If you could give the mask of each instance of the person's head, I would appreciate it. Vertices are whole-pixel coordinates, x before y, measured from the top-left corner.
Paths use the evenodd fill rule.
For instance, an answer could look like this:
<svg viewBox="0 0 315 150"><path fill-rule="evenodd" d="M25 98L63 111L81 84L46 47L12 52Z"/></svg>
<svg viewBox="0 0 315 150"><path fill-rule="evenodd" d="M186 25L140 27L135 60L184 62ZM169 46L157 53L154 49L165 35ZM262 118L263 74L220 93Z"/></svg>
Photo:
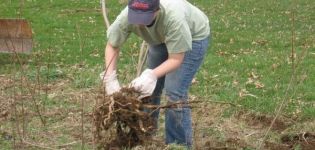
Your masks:
<svg viewBox="0 0 315 150"><path fill-rule="evenodd" d="M148 25L152 23L155 18L155 12L160 9L159 8L160 0L129 0L128 5L128 22L131 24L144 25Z"/></svg>

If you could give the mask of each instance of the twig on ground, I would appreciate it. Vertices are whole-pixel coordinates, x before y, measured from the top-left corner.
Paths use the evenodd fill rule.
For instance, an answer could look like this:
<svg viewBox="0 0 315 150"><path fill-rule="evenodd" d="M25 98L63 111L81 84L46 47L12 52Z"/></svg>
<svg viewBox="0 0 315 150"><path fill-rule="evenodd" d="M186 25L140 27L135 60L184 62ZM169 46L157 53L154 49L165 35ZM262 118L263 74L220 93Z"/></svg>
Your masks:
<svg viewBox="0 0 315 150"><path fill-rule="evenodd" d="M302 137L304 141L308 144L310 143L308 141L305 137L306 132L303 132Z"/></svg>
<svg viewBox="0 0 315 150"><path fill-rule="evenodd" d="M22 143L35 147L43 149L55 150L59 150L58 149L45 146L40 145L26 141L25 139L22 139Z"/></svg>
<svg viewBox="0 0 315 150"><path fill-rule="evenodd" d="M56 146L56 147L61 148L65 148L65 147L73 145L78 143L78 141L75 141L68 143Z"/></svg>

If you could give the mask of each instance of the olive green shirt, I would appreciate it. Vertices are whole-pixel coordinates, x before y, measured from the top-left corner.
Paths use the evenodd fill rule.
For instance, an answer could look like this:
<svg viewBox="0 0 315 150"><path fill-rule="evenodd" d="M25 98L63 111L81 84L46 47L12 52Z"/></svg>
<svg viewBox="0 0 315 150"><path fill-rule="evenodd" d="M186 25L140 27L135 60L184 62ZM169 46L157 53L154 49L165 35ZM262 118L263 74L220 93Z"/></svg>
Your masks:
<svg viewBox="0 0 315 150"><path fill-rule="evenodd" d="M196 7L191 4L185 0L160 0L160 9L155 22L151 27L144 26L131 24L128 23L128 6L121 12L112 25L108 28L107 34L108 42L114 47L120 47L127 39L130 33L134 33L151 45L156 45L160 44L165 43L169 53L178 53L187 51L192 49L192 41L197 40L201 40L209 36L210 32L209 20L205 14Z"/></svg>

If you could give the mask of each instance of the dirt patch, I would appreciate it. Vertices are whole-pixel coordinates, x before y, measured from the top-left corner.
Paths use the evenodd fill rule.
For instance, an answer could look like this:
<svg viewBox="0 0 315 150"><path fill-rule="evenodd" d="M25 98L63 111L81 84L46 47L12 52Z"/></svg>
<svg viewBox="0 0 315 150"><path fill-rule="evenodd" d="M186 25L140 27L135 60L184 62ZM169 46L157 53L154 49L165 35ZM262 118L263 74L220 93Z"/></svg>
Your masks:
<svg viewBox="0 0 315 150"><path fill-rule="evenodd" d="M302 149L309 150L314 150L315 148L315 134L313 133L305 132L307 133L302 133L294 135L285 135L281 137L281 140L283 144L289 145L290 148L294 148L296 146L300 145Z"/></svg>
<svg viewBox="0 0 315 150"><path fill-rule="evenodd" d="M17 149L33 149L34 145L50 147L54 149L77 149L83 139L86 147L91 149L98 146L101 149L123 149L120 147L127 147L139 150L153 150L172 149L172 147L164 144L164 111L161 105L160 117L159 120L160 124L159 131L155 137L151 140L148 134L153 125L146 121L151 119L142 110L148 106L146 101L140 101L135 98L139 95L133 91L123 89L123 92L110 98L105 96L100 87L87 89L75 89L71 88L71 81L67 80L60 80L47 84L41 85L29 84L28 88L25 84L21 85L19 80L12 81L9 77L0 76L0 119L0 140L10 143L21 136L15 131L21 131L23 128L23 118L25 126L36 130L31 132L26 128L26 141L35 144L17 143L15 145ZM211 149L254 149L258 147L271 123L273 119L273 116L255 113L242 110L231 111L231 116L227 116L227 110L233 107L228 104L215 103L207 102L198 103L192 107L192 115L194 131L194 149L198 150ZM279 116L274 125L264 145L263 149L287 150L288 149L303 149L307 150L314 149L314 119L307 122L294 120L289 117ZM39 115L34 109L34 102L30 96L29 91L22 93L18 89L15 94L11 91L14 87L34 89L34 94L38 93L47 96L49 101L45 101L45 104L40 104L41 114L47 122L45 128L39 121ZM14 114L13 108L14 100L17 108L16 114ZM190 100L196 101L201 100L197 97ZM18 127L12 131L11 125ZM40 99L35 99L38 103L43 101ZM67 139L60 143L61 138ZM81 109L82 102L84 104Z"/></svg>
<svg viewBox="0 0 315 150"><path fill-rule="evenodd" d="M238 113L237 118L239 118L242 120L244 120L247 125L252 127L255 128L269 128L269 127L272 123L274 119L274 116L271 116L259 114L249 113L247 114L243 112L239 112L241 113ZM289 122L282 118L278 117L274 122L271 129L274 131L278 131L280 132L286 129L290 124Z"/></svg>
<svg viewBox="0 0 315 150"><path fill-rule="evenodd" d="M254 147L252 142L247 139L255 138L261 134L255 131L256 129L245 128L241 121L235 117L227 118L223 117L225 114L225 110L231 105L225 104L207 103L209 104L200 104L201 108L194 110L193 117L195 121L194 125L194 129L195 149L200 150L226 149L227 150L241 149L252 148Z"/></svg>
<svg viewBox="0 0 315 150"><path fill-rule="evenodd" d="M265 147L272 150L282 150L295 149L297 148L303 150L314 150L315 148L315 135L314 133L304 132L306 133L294 134L287 134L282 136L281 138L281 142L280 144L276 143L268 142L265 143Z"/></svg>
<svg viewBox="0 0 315 150"><path fill-rule="evenodd" d="M229 138L223 141L213 140L211 140L207 141L204 146L203 149L210 150L232 150L248 148L249 146L244 140L237 138Z"/></svg>
<svg viewBox="0 0 315 150"><path fill-rule="evenodd" d="M123 88L119 93L116 93L111 96L106 96L101 93L98 98L101 103L95 110L93 114L94 122L96 129L94 135L99 149L106 149L121 148L123 147L127 148L131 148L138 145L143 144L151 138L150 133L154 131L153 121L149 114L143 111L147 102L146 100L138 100L139 93L132 89ZM109 135L103 135L110 129L114 128L113 132L109 140L105 137Z"/></svg>

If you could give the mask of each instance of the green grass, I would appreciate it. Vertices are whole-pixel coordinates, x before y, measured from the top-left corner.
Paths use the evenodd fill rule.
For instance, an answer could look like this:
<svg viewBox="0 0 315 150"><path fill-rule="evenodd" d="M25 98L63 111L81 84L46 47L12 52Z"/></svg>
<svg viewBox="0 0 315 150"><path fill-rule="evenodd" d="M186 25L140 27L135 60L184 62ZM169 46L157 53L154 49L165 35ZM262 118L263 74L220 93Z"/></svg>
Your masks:
<svg viewBox="0 0 315 150"><path fill-rule="evenodd" d="M305 1L274 1L239 1L235 2L229 1L220 2L212 1L208 2L204 1L199 2L193 1L202 6L210 6L206 11L211 20L213 38L211 47L202 70L198 75L199 80L201 84L193 87L193 91L200 95L207 95L217 100L230 101L239 103L247 108L267 113L273 113L278 103L284 98L293 70L290 63L292 30L292 12L294 12L294 34L295 32L294 48L297 54L296 61L300 61L296 69L296 78L287 96L292 98L292 105L297 105L293 102L298 99L303 101L314 102L314 97L309 91L314 90L315 81L314 74L314 54L314 36L314 21L315 13L310 13L314 6L314 2L305 0ZM256 80L263 84L263 88L257 89L254 84L246 84L252 72L259 77ZM258 98L248 97L239 98L239 91L245 90L252 94ZM301 59L303 51L306 51L306 56ZM309 112L303 111L302 115L310 115ZM288 113L295 111L287 109ZM238 83L233 85L234 82Z"/></svg>
<svg viewBox="0 0 315 150"><path fill-rule="evenodd" d="M197 84L192 85L191 94L196 95L203 100L211 100L235 103L243 109L254 112L272 115L284 99L286 104L282 113L303 120L315 120L315 114L315 34L315 0L269 0L261 1L257 0L251 1L242 0L234 1L226 0L222 1L208 0L189 0L203 10L210 19L212 35L211 45L202 67L197 76ZM12 54L0 54L0 75L13 75L17 79L24 75L31 82L39 82L44 85L57 84L64 80L72 81L65 90L72 88L78 90L82 90L100 86L98 75L103 69L104 48L106 41L106 31L100 8L99 1L79 0L66 1L62 0L41 1L37 0L25 0L21 12L19 1L6 0L0 3L0 18L25 18L30 22L33 30L34 48L32 54L28 55L19 54L20 61ZM121 59L119 65L119 79L126 85L135 75L136 64L141 41L133 35L122 49ZM79 110L79 104L72 104L63 99L43 98L43 103L49 108L62 107L66 109L77 106ZM119 1L109 1L107 6L110 20L113 21L118 13L126 4ZM291 51L292 47L292 30L294 34L294 48L296 55L294 63L296 68L292 69ZM11 144L5 141L0 136L0 145L10 149ZM233 108L226 111L227 117L237 110ZM289 85L291 78L293 74L293 82ZM78 148L80 144L73 146Z"/></svg>

